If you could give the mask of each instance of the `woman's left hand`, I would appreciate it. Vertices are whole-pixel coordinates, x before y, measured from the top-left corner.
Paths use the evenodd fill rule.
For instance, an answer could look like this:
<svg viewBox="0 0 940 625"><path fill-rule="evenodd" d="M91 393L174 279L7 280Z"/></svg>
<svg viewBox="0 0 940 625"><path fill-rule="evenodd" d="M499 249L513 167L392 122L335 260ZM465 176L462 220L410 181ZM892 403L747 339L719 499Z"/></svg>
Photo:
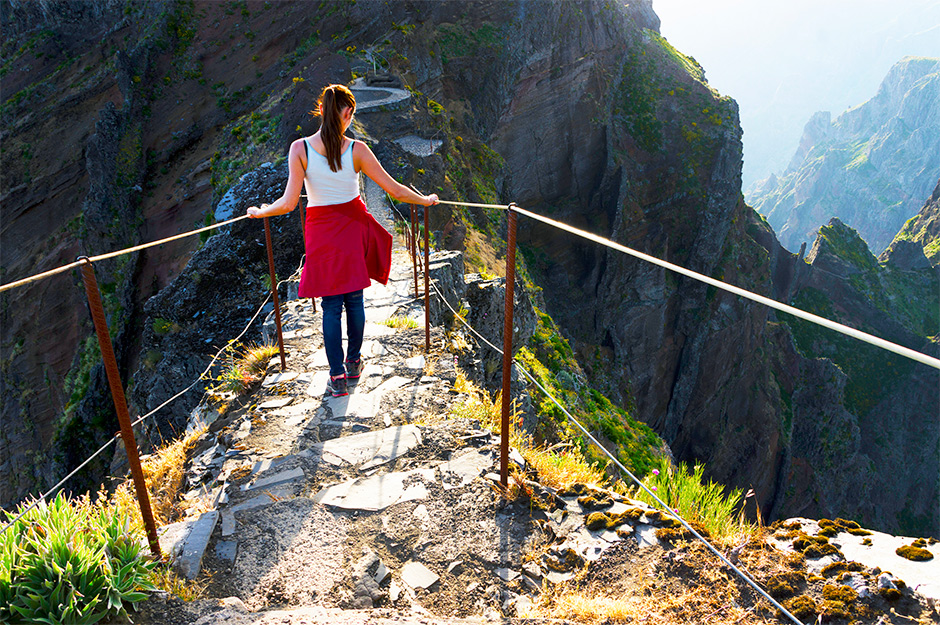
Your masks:
<svg viewBox="0 0 940 625"><path fill-rule="evenodd" d="M428 202L425 206L430 206L435 205L439 203L439 199L437 194L432 194L425 197Z"/></svg>
<svg viewBox="0 0 940 625"><path fill-rule="evenodd" d="M248 217L253 218L260 218L264 217L262 212L267 205L262 204L261 208L253 206L249 207L246 212Z"/></svg>

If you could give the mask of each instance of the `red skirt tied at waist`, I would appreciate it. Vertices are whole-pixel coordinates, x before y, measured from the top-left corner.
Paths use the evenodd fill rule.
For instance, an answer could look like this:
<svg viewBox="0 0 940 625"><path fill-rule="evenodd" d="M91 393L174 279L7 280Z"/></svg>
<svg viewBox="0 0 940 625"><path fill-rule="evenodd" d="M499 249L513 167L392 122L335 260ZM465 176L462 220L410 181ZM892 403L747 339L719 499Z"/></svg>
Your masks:
<svg viewBox="0 0 940 625"><path fill-rule="evenodd" d="M319 297L343 294L367 288L373 279L385 285L388 281L391 262L392 236L374 219L359 196L343 204L307 207L304 232L306 257L299 287L299 297Z"/></svg>

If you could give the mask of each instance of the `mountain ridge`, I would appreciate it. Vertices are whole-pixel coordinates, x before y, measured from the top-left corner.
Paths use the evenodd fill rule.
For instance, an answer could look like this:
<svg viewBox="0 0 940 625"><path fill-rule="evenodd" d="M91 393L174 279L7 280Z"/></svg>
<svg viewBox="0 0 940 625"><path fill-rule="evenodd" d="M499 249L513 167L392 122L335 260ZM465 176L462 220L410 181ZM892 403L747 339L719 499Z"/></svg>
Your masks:
<svg viewBox="0 0 940 625"><path fill-rule="evenodd" d="M785 247L794 250L812 239L811 233L830 217L835 216L857 228L872 249L879 253L883 251L940 177L940 118L935 113L940 97L940 59L921 57L905 57L891 68L874 96L869 101L843 112L833 121L829 112L818 112L807 122L798 148L785 172L754 184L747 193L748 201L770 221Z"/></svg>

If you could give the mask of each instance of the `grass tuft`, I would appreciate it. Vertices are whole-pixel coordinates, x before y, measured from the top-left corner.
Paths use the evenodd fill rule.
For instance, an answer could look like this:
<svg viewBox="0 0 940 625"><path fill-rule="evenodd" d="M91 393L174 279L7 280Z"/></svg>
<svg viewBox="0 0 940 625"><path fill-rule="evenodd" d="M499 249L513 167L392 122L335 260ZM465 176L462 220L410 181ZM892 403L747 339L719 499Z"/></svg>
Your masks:
<svg viewBox="0 0 940 625"><path fill-rule="evenodd" d="M753 536L757 528L744 519L743 506L746 498L740 489L727 490L724 486L703 478L704 466L699 464L691 468L684 464L674 466L666 459L660 459L659 468L650 472L644 480L645 485L655 492L670 508L676 509L685 521L699 523L713 536L719 539L735 541ZM633 497L656 507L660 505L642 489L637 489Z"/></svg>
<svg viewBox="0 0 940 625"><path fill-rule="evenodd" d="M413 329L418 327L418 322L414 319L410 317L401 315L394 315L381 322L387 326L396 329Z"/></svg>

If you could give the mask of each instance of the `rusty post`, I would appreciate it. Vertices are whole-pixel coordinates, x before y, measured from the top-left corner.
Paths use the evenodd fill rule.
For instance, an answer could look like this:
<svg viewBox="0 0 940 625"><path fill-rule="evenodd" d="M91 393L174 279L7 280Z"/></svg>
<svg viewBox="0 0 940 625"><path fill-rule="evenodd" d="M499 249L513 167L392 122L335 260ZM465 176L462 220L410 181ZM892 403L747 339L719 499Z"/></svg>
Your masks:
<svg viewBox="0 0 940 625"><path fill-rule="evenodd" d="M277 289L278 288L273 255L273 249L269 219L268 217L264 217L264 223L269 271L275 316L277 338L280 355L282 373L286 370L286 363L285 352L283 344L282 328ZM314 303L314 311L316 310Z"/></svg>
<svg viewBox="0 0 940 625"><path fill-rule="evenodd" d="M508 488L509 431L510 427L510 390L512 359L512 350L514 302L515 262L517 215L513 209L514 204L510 204L508 211L508 234L506 264L505 303L503 349L502 378L502 392L500 481L503 488Z"/></svg>
<svg viewBox="0 0 940 625"><path fill-rule="evenodd" d="M418 245L416 233L416 214L415 207L412 203L411 208L411 237L412 243L411 252L413 267L414 279L415 299L419 297L418 288L417 259L417 245Z"/></svg>
<svg viewBox="0 0 940 625"><path fill-rule="evenodd" d="M151 507L150 499L140 462L139 454L128 411L125 395L111 341L108 327L92 263L88 258L83 256L82 275L92 317L114 405L121 429L120 436L125 446L152 556L159 561L162 557Z"/></svg>
<svg viewBox="0 0 940 625"><path fill-rule="evenodd" d="M424 285L425 289L424 296L425 318L426 353L430 353L430 331L429 308L429 206L424 207Z"/></svg>

